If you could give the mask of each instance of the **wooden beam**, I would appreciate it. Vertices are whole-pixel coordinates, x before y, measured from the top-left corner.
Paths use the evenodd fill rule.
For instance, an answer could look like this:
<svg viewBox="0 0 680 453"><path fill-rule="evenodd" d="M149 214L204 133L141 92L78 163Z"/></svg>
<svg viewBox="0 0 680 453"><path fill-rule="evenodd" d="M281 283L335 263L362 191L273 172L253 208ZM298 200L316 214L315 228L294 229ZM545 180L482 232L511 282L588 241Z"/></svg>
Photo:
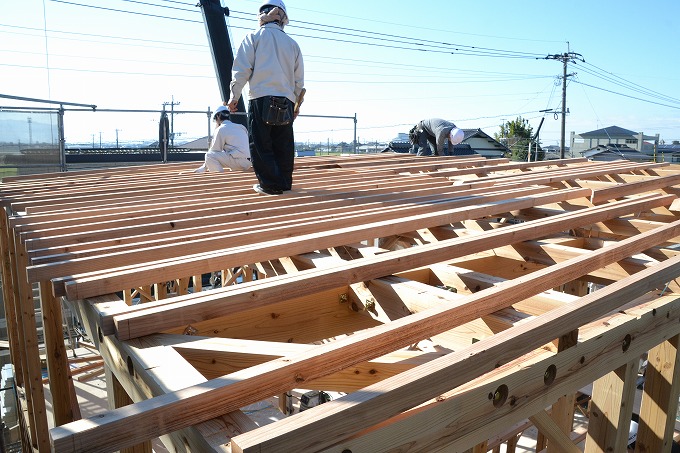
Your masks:
<svg viewBox="0 0 680 453"><path fill-rule="evenodd" d="M17 321L18 318L15 293L16 287L13 280L13 260L12 256L14 252L7 223L7 213L3 208L0 212L0 248L2 267L2 293L5 317L7 325L8 346L10 349L10 354L14 368L15 380L15 384L19 387L23 387L23 358L20 348L20 326Z"/></svg>
<svg viewBox="0 0 680 453"><path fill-rule="evenodd" d="M680 392L680 356L678 352L680 337L676 334L650 350L648 356L648 361L643 392L635 451L639 452L670 451L672 442Z"/></svg>
<svg viewBox="0 0 680 453"><path fill-rule="evenodd" d="M452 327L452 309L432 310L349 336L334 343L318 346L315 352L271 362L209 381L210 385L195 386L183 390L181 399L172 392L135 405L131 409L122 408L108 413L96 420L77 421L51 430L52 447L68 452L86 445L93 446L105 438L109 447L124 446L139 441L138 435L119 435L121 423L134 423L147 436L172 431L235 409L240 405L261 400L263 387L273 394L302 385L304 381L326 375L330 371L376 357L386 349L391 351L425 337ZM469 380L474 375L493 369L495 364L508 360L509 347L513 358L540 346L560 332L567 332L618 307L622 300L641 296L680 272L680 257L668 260L652 270L647 270L602 289L571 304L524 323L519 333L512 329L476 343L460 353L452 353L432 362L436 369L428 367L426 372L419 367L344 397L341 412L333 402L325 403L323 415L315 414L314 422L283 437L275 437L278 427L269 428L277 441L295 450L294 444L311 441L319 446L332 444L336 438L332 435L318 440L320 423L344 433L353 432L366 424L366 418L352 416L355 409L370 415L372 424L377 423ZM498 305L506 306L530 294L552 286L559 278L554 268L527 279L519 280L472 295L466 309L471 320L479 316L482 302L486 310L494 311ZM588 272L588 263L594 264L591 257L587 260L556 265L569 275L565 281L573 281L573 272ZM628 255L633 244L647 248L646 241L636 238L618 244L607 251L607 258L617 260L614 248ZM201 405L207 398L218 403L215 409L205 408L200 414L188 409L194 405ZM399 398L392 391L388 402L379 396L395 384L394 379L399 380ZM348 403L362 400L361 409ZM277 423L284 431L286 419ZM462 316L455 315L455 323L459 323ZM451 373L449 367L456 367L457 373ZM471 311L473 299L477 308ZM648 235L644 239L659 239ZM504 301L497 302L502 293Z"/></svg>
<svg viewBox="0 0 680 453"><path fill-rule="evenodd" d="M52 409L55 425L57 426L80 419L80 412L77 400L71 401L71 395L76 395L69 366L68 357L64 341L63 323L61 302L52 295L50 282L41 282L40 287L40 300L49 383L50 392L52 396Z"/></svg>
<svg viewBox="0 0 680 453"><path fill-rule="evenodd" d="M556 354L543 350L536 350L456 389L440 395L434 400L397 416L380 425L366 427L355 433L347 433L342 441L329 448L313 449L311 451L336 452L345 450L356 451L369 451L377 453L407 449L411 452L422 453L441 450L462 451L489 437L490 433L505 432L508 426L522 421L545 407L546 402L554 401L566 392L585 386L601 375L602 370L614 368L638 356L663 337L662 331L670 327L673 332L680 331L680 326L676 321L680 308L678 296L658 298L646 296L633 304L634 308L624 313L615 313L586 326L578 348L572 348ZM623 354L620 342L630 331L639 334ZM507 387L507 400L502 404L493 405L494 392ZM546 381L546 375L557 377Z"/></svg>
<svg viewBox="0 0 680 453"><path fill-rule="evenodd" d="M17 279L16 283L19 291L18 305L17 309L21 312L21 320L20 324L23 331L23 346L25 353L25 382L27 394L30 393L29 403L32 409L28 411L31 416L31 438L34 447L41 451L48 451L49 447L47 413L46 409L44 391L42 383L42 373L40 359L34 298L32 285L27 281L26 274L27 256L22 246L15 239L15 248L16 264L15 273Z"/></svg>
<svg viewBox="0 0 680 453"><path fill-rule="evenodd" d="M629 433L637 382L637 378L640 360L637 358L596 380L593 385L592 396L589 406L588 432L585 445L584 453L603 453L621 451L625 451L629 442Z"/></svg>
<svg viewBox="0 0 680 453"><path fill-rule="evenodd" d="M408 371L393 379L388 379L342 398L325 404L323 410L310 414L301 414L295 419L284 419L266 430L256 430L233 439L234 452L247 452L260 448L278 452L282 448L322 450L327 446L333 445L351 435L397 415L409 408L442 394L505 362L499 359L508 353L507 347L521 354L541 345L560 332L567 332L600 316L591 310L601 311L602 315L621 302L621 298L638 297L628 292L633 289L626 283L650 284L649 278L656 279L657 275L650 271L643 271L642 275L631 277L582 298L578 301L528 321L518 328L508 330L474 344L463 351L451 353L422 367ZM672 318L670 312L662 313L662 319L658 318L653 310L647 320L651 325L648 329L653 329L656 322L675 322L676 329L680 330L676 316L677 304ZM510 396L509 391L486 386L486 392L491 400L495 399L495 391ZM593 357L581 353L580 348L567 348L562 354L567 354L573 351L578 363L582 357ZM544 376L548 368L539 368L541 385L545 385ZM461 428L446 418L447 425L452 429ZM471 438L470 443L480 442L480 438ZM608 355L604 355L604 359L613 359ZM385 433L377 433L380 439ZM620 342L615 345L620 351ZM646 293L643 289L638 295ZM539 398L544 407L544 400ZM624 336L619 332L618 337Z"/></svg>
<svg viewBox="0 0 680 453"><path fill-rule="evenodd" d="M277 257L303 253L324 248L328 245L362 240L377 234L389 236L404 231L409 231L427 224L444 224L453 221L458 217L466 217L491 214L500 210L509 205L530 205L545 202L547 198L567 198L577 195L568 191L526 197L478 206L472 209L454 209L441 212L406 217L395 221L395 219L327 231L323 234L315 233L261 243L234 249L229 248L203 254L187 255L180 259L153 261L144 267L130 265L114 269L106 274L107 287L102 287L101 271L92 272L63 278L54 278L55 295L65 295L64 285L69 282L69 297L76 299L104 292L114 292L120 290L120 286L131 285L136 286L161 279L158 270L165 274L172 271L175 275L189 275L216 267L216 264L210 264L211 260L219 260L222 267L236 267L244 263L259 262ZM609 206L607 215L596 211L569 217L582 220L590 214L597 216L613 216L617 209L628 210L624 205ZM88 260L77 263L66 262L56 274L62 276L64 272L76 270L72 266L87 264ZM664 197L639 201L644 205L648 203L654 205L666 202ZM39 266L31 271L33 278L42 278L46 276L39 272ZM45 270L54 276L55 268ZM91 289L85 289L95 281Z"/></svg>
<svg viewBox="0 0 680 453"><path fill-rule="evenodd" d="M125 304L114 296L102 296L93 301L79 301L72 306L79 314L90 337L96 340L98 348L107 366L133 401L139 402L170 391L179 391L183 386L193 384L199 385L206 380L178 354L169 348L153 348L164 344L153 343L150 338L146 344L152 348L150 353L136 354L137 349L123 344L112 337L101 337L95 314L97 311L118 310ZM192 451L231 453L223 447L233 435L253 429L257 426L244 414L239 411L235 411L192 426L166 436L151 436L162 438L165 444L177 445L182 452L186 442Z"/></svg>
<svg viewBox="0 0 680 453"><path fill-rule="evenodd" d="M289 355L302 355L307 351L312 350L314 346L300 344L228 339L199 339L188 342L180 336L159 335L159 338L169 337L176 338L177 343L169 344L209 380ZM367 362L358 364L345 370L306 383L306 388L339 392L352 392L442 356L444 352L397 351Z"/></svg>
<svg viewBox="0 0 680 453"><path fill-rule="evenodd" d="M569 437L553 419L553 418L544 411L540 411L529 418L534 424L549 440L549 445L554 445L554 450L566 453L581 453L580 449L576 447Z"/></svg>
<svg viewBox="0 0 680 453"><path fill-rule="evenodd" d="M610 200L617 199L622 197L660 189L680 184L680 175L670 175L668 176L655 178L644 181L633 182L621 184L605 189L594 190L591 200L592 204L598 204Z"/></svg>
<svg viewBox="0 0 680 453"><path fill-rule="evenodd" d="M114 408L123 407L133 403L132 399L128 396L123 387L110 370L107 370L106 374L107 390L108 388L107 395L109 402L109 407ZM135 446L125 448L120 450L121 453L152 453L153 450L150 439Z"/></svg>
<svg viewBox="0 0 680 453"><path fill-rule="evenodd" d="M252 308L258 303L267 305L270 297L279 297L282 292L289 297L298 297L328 288L359 281L365 281L413 268L449 260L456 256L467 255L477 250L487 250L491 244L496 245L505 241L519 241L540 234L563 229L563 218L558 216L540 222L506 227L479 237L454 239L375 256L328 269L302 271L292 276L285 276L261 282L244 283L235 287L214 291L208 295L195 297L191 306L184 302L188 299L175 298L176 303L150 304L128 308L127 313L115 316L116 334L122 339L158 332L178 326L174 313L182 312L180 325L185 325L185 319L191 319L193 323L205 319L206 307L210 305L213 316L225 316L241 309ZM577 215L569 214L570 222L585 222L603 216L615 215L616 209L609 205L603 212L599 212L600 208ZM301 285L302 280L308 283L313 276L314 285ZM661 237L672 237L673 232L666 231ZM589 258L601 255L602 251L592 253ZM650 235L644 238L645 242L652 238L657 235ZM229 297L229 304L224 304L223 297ZM257 286L257 293L252 293L252 287ZM103 321L103 328L108 328L107 323ZM625 212L630 208L621 207ZM106 329L105 334L112 333ZM192 310L191 316L187 310ZM79 283L75 280L72 285Z"/></svg>
<svg viewBox="0 0 680 453"><path fill-rule="evenodd" d="M441 279L444 284L454 287L460 288L462 292L476 292L505 282L507 279L477 272L471 271L461 267L452 265L438 265L432 267L433 272ZM532 315L539 315L577 299L576 297L552 290L548 290L512 305L516 309Z"/></svg>
<svg viewBox="0 0 680 453"><path fill-rule="evenodd" d="M189 256L218 255L226 250L233 250L239 247L247 248L251 241L267 237L261 244L271 244L276 240L287 240L290 248L296 243L313 238L318 242L322 239L318 233L320 229L327 232L317 249L332 247L340 243L359 241L368 237L369 233L387 235L410 231L433 223L447 223L449 216L490 215L510 205L519 207L533 205L547 198L560 199L576 196L584 196L582 192L555 192L512 199L513 193L509 192L479 197L480 207L463 209L470 201L466 199L446 203L446 209L434 212L431 206L409 206L343 216L336 218L332 217L297 223L294 227L277 223L262 226L254 239L252 231L243 230L233 234L216 234L188 242L182 241L161 246L143 247L116 253L100 253L93 256L78 257L57 262L31 266L28 270L30 281L40 281L66 275L74 275L100 269L123 268L145 259L156 261L175 259L184 256L187 261ZM268 259L308 252L309 248L293 250L273 256L268 254ZM254 257L244 262L263 262L266 257ZM192 248L192 255L185 255L187 246ZM176 275L192 275L190 271ZM385 233L379 232L388 229Z"/></svg>

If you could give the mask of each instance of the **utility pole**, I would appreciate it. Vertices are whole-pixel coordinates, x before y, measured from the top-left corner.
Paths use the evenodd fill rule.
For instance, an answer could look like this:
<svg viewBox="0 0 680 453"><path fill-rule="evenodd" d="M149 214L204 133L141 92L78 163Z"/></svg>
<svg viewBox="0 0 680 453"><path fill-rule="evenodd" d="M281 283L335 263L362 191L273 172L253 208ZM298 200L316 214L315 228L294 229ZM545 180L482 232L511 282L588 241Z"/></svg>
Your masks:
<svg viewBox="0 0 680 453"><path fill-rule="evenodd" d="M562 61L563 65L562 90L561 132L560 149L560 158L565 159L565 133L566 115L568 110L566 107L566 92L567 78L575 75L575 73L567 74L567 66L568 62L577 60L585 62L585 61L580 54L572 52L568 52L561 54L549 55L544 58L546 59Z"/></svg>
<svg viewBox="0 0 680 453"><path fill-rule="evenodd" d="M119 141L118 132L123 130L117 129L115 129L116 135L116 147L118 150L119 146Z"/></svg>
<svg viewBox="0 0 680 453"><path fill-rule="evenodd" d="M175 103L174 98L174 94L172 97L172 102L163 102L164 110L166 105L171 105L170 126L170 134L171 147L174 147L174 106L176 105L180 105L180 102Z"/></svg>

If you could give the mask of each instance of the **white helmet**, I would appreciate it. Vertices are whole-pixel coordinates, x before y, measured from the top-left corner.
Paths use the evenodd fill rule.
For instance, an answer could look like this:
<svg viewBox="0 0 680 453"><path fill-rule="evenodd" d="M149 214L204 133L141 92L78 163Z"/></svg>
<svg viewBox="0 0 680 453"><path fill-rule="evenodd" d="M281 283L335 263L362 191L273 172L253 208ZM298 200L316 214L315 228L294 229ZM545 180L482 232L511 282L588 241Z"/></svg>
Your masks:
<svg viewBox="0 0 680 453"><path fill-rule="evenodd" d="M276 7L280 8L287 16L287 13L285 5L283 1L281 0L269 0L267 1L266 1L260 6L259 11L260 13L266 6Z"/></svg>
<svg viewBox="0 0 680 453"><path fill-rule="evenodd" d="M212 117L214 120L220 113L220 116L229 115L230 111L228 107L223 105L219 105L215 110Z"/></svg>
<svg viewBox="0 0 680 453"><path fill-rule="evenodd" d="M449 136L450 140L453 145L456 145L462 142L464 138L464 132L460 129L454 127L450 132Z"/></svg>

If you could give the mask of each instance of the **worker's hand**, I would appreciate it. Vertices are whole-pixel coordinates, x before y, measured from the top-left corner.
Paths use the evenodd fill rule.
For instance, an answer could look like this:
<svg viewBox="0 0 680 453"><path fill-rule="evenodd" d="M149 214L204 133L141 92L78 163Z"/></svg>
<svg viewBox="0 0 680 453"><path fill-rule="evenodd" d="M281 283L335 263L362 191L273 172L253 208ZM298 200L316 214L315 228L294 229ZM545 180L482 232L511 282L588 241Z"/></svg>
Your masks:
<svg viewBox="0 0 680 453"><path fill-rule="evenodd" d="M230 99L227 105L227 108L228 106L230 112L233 113L237 112L237 108L238 100Z"/></svg>

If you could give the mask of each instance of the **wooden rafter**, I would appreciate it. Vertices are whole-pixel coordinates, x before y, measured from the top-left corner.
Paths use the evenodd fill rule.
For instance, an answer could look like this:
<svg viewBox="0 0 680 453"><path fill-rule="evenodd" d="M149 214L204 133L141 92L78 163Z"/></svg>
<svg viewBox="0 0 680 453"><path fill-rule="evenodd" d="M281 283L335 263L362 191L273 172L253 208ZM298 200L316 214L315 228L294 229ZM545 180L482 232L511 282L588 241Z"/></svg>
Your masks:
<svg viewBox="0 0 680 453"><path fill-rule="evenodd" d="M296 159L294 190L280 197L262 197L252 192L253 173L179 175L188 164L164 165L6 178L0 186L0 204L7 209L2 221L3 294L8 315L12 359L19 370L18 382L27 388L27 435L40 450L47 448L39 389L35 384L37 347L28 304L31 284L40 284L43 309L53 320L44 333L52 351L60 351L53 306L63 301L77 311L104 364L116 408L94 419L68 421L71 397L55 400L55 415L68 422L48 432L54 451L106 451L137 446L144 452L153 436L179 451L371 451L423 451L497 448L500 438L516 441L516 427L533 421L548 439L549 449L561 443L567 451L581 451L573 441L586 435L571 431L568 412L545 409L567 395L596 380L593 402L608 415L620 400L630 402L636 359L650 350L661 363L647 390L677 399L678 387L660 384L677 376L680 257L675 248L680 236L679 168L665 163L591 162L581 159L525 163L501 159L429 157L402 155L357 155ZM343 392L344 397L260 428L239 408L298 388ZM585 449L625 442L610 426L626 426L627 409L589 427ZM643 404L645 420L668 439L671 408ZM55 392L71 395L66 362L48 358ZM201 276L220 275L219 288L204 288ZM559 337L571 338L570 347L556 346ZM655 442L642 430L642 442ZM615 382L620 391L604 392Z"/></svg>

